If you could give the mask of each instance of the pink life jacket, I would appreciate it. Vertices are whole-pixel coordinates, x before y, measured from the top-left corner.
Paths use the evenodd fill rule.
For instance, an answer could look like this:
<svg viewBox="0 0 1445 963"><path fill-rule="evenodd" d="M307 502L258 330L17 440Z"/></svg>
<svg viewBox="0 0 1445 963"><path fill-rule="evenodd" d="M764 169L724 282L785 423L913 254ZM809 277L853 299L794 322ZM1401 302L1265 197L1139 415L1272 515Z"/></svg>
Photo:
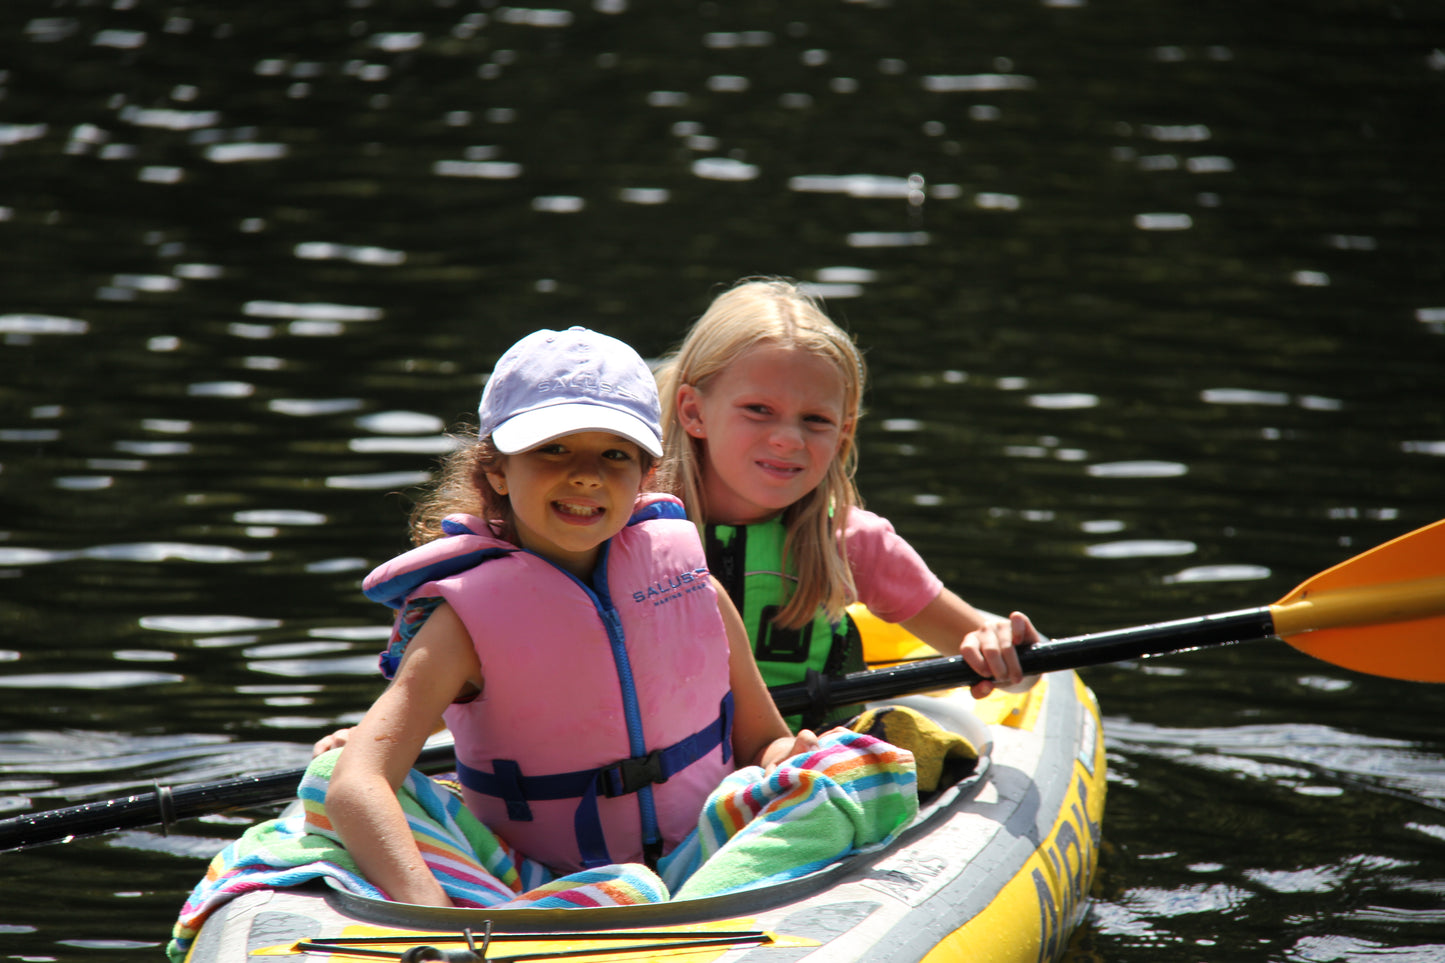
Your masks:
<svg viewBox="0 0 1445 963"><path fill-rule="evenodd" d="M673 496L643 495L626 527L603 546L590 586L543 558L496 538L487 522L472 516L453 516L444 523L449 534L377 567L364 581L366 596L400 609L408 600L441 597L456 611L474 642L485 684L481 698L450 706L443 715L453 738L466 805L491 829L526 854L561 872L616 862L636 862L668 851L693 830L706 797L732 769L728 644L697 531ZM395 644L381 659L389 678L402 655Z"/></svg>

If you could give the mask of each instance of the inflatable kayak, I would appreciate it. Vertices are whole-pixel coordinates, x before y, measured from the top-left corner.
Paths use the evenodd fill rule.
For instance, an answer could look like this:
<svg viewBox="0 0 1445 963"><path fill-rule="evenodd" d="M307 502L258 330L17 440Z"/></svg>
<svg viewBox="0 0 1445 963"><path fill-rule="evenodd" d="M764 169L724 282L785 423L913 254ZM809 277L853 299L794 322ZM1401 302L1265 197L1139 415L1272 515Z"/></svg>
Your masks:
<svg viewBox="0 0 1445 963"><path fill-rule="evenodd" d="M851 961L969 961L973 963L1017 963L1058 960L1085 910L1096 862L1105 791L1105 759L1098 710L1093 696L1072 671L1040 675L1025 689L974 700L965 688L892 699L886 704L910 706L971 742L981 753L971 774L921 800L917 818L892 844L784 883L717 897L655 904L572 909L467 909L424 907L369 899L323 885L249 892L221 906L206 920L187 958L192 963L257 963L368 959L637 961L663 958L740 963ZM907 658L917 641L878 622L864 627L865 647L870 664Z"/></svg>

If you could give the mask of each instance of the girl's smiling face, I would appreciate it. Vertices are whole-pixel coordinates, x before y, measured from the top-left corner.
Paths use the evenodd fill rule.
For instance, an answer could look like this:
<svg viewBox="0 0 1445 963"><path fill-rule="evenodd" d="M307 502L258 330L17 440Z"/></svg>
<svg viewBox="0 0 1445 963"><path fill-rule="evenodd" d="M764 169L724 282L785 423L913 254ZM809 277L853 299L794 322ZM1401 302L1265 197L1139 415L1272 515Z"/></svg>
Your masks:
<svg viewBox="0 0 1445 963"><path fill-rule="evenodd" d="M543 557L585 581L591 577L602 543L623 529L630 517L643 480L640 448L632 442L607 432L582 432L557 438L536 448L506 457L499 471L486 473L492 487L509 498L515 527L521 547Z"/></svg>
<svg viewBox="0 0 1445 963"><path fill-rule="evenodd" d="M747 525L771 518L818 486L853 428L846 409L844 380L831 361L800 348L765 342L750 348L710 380L704 391L688 384L678 388L677 415L688 435L703 440L702 478L709 524Z"/></svg>

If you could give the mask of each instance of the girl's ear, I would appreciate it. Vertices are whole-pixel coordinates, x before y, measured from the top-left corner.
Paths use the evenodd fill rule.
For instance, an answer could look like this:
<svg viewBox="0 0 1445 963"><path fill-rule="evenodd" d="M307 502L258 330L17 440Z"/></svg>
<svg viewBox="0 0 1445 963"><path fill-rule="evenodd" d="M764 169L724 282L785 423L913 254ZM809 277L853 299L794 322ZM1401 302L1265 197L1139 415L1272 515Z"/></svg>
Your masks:
<svg viewBox="0 0 1445 963"><path fill-rule="evenodd" d="M857 442L854 432L855 422L849 421L843 423L837 437L837 443L832 457L838 457L854 447Z"/></svg>
<svg viewBox="0 0 1445 963"><path fill-rule="evenodd" d="M684 384L677 389L676 406L677 418L686 433L692 437L699 438L706 438L706 430L701 413L700 395L694 385Z"/></svg>
<svg viewBox="0 0 1445 963"><path fill-rule="evenodd" d="M489 472L485 472L488 481L495 492L501 496L506 496L508 493L505 474L501 472Z"/></svg>

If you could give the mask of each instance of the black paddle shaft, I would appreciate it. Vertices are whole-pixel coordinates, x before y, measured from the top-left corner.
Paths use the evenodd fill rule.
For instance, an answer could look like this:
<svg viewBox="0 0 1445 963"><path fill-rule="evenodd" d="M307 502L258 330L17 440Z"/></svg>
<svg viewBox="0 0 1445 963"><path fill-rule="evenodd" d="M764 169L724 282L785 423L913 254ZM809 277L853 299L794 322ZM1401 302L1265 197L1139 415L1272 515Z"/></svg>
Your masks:
<svg viewBox="0 0 1445 963"><path fill-rule="evenodd" d="M1018 652L1021 666L1026 675L1105 664L1148 656L1272 637L1275 633L1270 608L1262 607L1042 642ZM818 708L884 699L912 692L974 684L982 679L958 655L855 673L837 679L814 674L805 682L775 687L771 691L780 713L786 714Z"/></svg>
<svg viewBox="0 0 1445 963"><path fill-rule="evenodd" d="M271 803L293 796L304 770L292 769L215 783L175 788L158 786L154 791L0 820L0 852L133 827L159 825L164 829L176 821L222 811ZM1044 642L1019 651L1021 667L1029 675L1121 661L1147 656L1271 637L1275 634L1269 607L1257 608ZM770 691L781 713L886 699L909 693L973 684L981 679L958 655L857 673L833 679L814 673L807 682L776 687ZM434 745L422 751L415 768L432 773L454 766L451 745Z"/></svg>
<svg viewBox="0 0 1445 963"><path fill-rule="evenodd" d="M227 781L179 787L158 786L155 790L53 810L31 813L0 820L0 851L4 851L129 828L160 825L165 832L176 821L228 810L269 804L294 795L304 770L299 768L237 778ZM418 758L417 769L436 772L454 765L451 745L428 746Z"/></svg>

